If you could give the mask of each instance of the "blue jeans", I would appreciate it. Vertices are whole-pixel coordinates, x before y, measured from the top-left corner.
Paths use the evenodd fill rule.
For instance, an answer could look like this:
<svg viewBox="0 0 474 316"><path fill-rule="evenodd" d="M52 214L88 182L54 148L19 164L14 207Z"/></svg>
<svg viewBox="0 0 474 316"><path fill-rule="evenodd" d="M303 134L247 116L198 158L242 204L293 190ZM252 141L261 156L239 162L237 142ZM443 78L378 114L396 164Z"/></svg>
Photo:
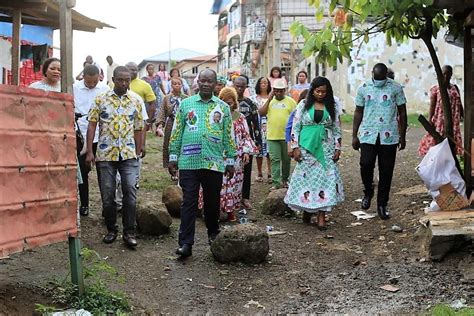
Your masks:
<svg viewBox="0 0 474 316"><path fill-rule="evenodd" d="M123 198L122 214L123 230L124 234L135 234L136 212L136 205L139 164L138 159L129 159L127 160L117 161L97 162L97 167L100 171L100 189L106 226L109 232L117 232L116 220L117 214L117 205L115 201L116 185L116 179L117 171L120 175L122 188Z"/></svg>

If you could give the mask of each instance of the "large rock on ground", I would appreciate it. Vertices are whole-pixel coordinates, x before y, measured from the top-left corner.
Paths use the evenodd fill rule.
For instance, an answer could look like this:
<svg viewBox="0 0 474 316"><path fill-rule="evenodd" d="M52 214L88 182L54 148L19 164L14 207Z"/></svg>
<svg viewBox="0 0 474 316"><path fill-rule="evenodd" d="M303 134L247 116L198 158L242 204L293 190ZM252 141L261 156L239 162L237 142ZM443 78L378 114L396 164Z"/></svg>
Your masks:
<svg viewBox="0 0 474 316"><path fill-rule="evenodd" d="M267 232L263 229L253 224L243 224L239 225L233 226L222 231L211 245L211 250L216 260L222 263L236 262L238 261L246 263L260 263L266 260L266 258L269 252L269 238Z"/></svg>
<svg viewBox="0 0 474 316"><path fill-rule="evenodd" d="M168 233L172 222L172 218L165 208L164 204L149 202L144 204L137 206L137 211L136 218L139 231L144 234L149 235L160 235Z"/></svg>
<svg viewBox="0 0 474 316"><path fill-rule="evenodd" d="M176 218L180 218L180 212L181 206L183 199L183 195L182 190L179 186L175 185L170 185L164 189L162 197L162 201L166 207L166 208L168 212L171 216Z"/></svg>
<svg viewBox="0 0 474 316"><path fill-rule="evenodd" d="M262 210L262 214L267 215L277 215L282 216L289 212L292 212L290 208L285 204L284 200L285 194L286 196L287 189L283 188L282 189L278 189L270 192L263 202Z"/></svg>

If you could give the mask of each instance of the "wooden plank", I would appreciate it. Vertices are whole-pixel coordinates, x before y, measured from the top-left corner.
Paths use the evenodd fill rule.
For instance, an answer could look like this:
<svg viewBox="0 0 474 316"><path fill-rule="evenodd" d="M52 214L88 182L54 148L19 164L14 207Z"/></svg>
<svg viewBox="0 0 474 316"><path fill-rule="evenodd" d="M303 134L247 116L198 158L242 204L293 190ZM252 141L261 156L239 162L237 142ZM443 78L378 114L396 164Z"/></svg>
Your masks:
<svg viewBox="0 0 474 316"><path fill-rule="evenodd" d="M69 1L65 0L60 0L60 44L61 52L60 50L61 62L61 91L67 93L72 93L73 75L72 59L73 55L72 48L72 10Z"/></svg>
<svg viewBox="0 0 474 316"><path fill-rule="evenodd" d="M20 77L19 78L20 62L20 49L21 27L21 16L22 14L20 10L14 10L12 16L13 21L12 44L12 85L19 85L19 81Z"/></svg>
<svg viewBox="0 0 474 316"><path fill-rule="evenodd" d="M423 218L429 220L429 221L450 218L474 218L474 212L473 208L468 210L464 210L448 212L443 211L437 212L432 212L424 217Z"/></svg>

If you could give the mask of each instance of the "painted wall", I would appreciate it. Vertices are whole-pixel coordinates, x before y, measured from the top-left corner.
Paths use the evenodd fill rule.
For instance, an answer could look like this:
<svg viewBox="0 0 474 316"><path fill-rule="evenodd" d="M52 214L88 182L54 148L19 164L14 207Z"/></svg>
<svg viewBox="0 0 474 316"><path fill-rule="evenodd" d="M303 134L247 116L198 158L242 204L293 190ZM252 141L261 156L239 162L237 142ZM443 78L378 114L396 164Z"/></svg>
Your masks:
<svg viewBox="0 0 474 316"><path fill-rule="evenodd" d="M356 45L351 54L353 60L351 64L346 63L338 66L336 70L328 67L324 74L322 65L316 65L313 57L308 58L299 64L299 69L308 70L308 64L311 69L311 78L317 75L326 75L333 85L335 94L344 100L346 110L352 111L357 89L363 82L371 77L371 69L377 62L382 62L395 71L395 80L403 85L408 102L407 107L410 112L427 113L429 106L429 89L436 84L436 77L433 65L427 49L421 40L411 40L405 43L395 44L390 47L385 44L385 36L381 34L371 38L369 44ZM462 92L464 84L463 63L463 49L446 43L443 36L443 31L434 42L441 65L450 64L454 71L452 82L458 85Z"/></svg>

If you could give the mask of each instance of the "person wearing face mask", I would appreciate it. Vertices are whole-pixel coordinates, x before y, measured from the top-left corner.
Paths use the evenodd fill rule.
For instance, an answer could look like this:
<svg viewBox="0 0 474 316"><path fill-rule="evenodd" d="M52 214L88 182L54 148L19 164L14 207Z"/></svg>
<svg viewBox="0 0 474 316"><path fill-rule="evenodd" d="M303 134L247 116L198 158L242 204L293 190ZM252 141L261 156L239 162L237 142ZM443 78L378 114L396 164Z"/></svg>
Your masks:
<svg viewBox="0 0 474 316"><path fill-rule="evenodd" d="M364 195L361 205L362 209L366 210L370 208L372 198L374 194L373 179L375 163L378 158L379 176L377 199L377 212L380 218L385 220L391 217L387 208L396 156L397 149L404 150L406 143L405 138L407 126L406 99L402 86L386 76L388 71L386 64L378 63L373 67L372 78L359 87L355 101L356 107L354 114L352 141L352 147L361 152L360 163L361 176L364 188Z"/></svg>
<svg viewBox="0 0 474 316"><path fill-rule="evenodd" d="M94 65L89 64L84 67L83 74L83 80L76 81L73 87L75 110L76 117L78 117L77 121L77 125L82 135L85 141L88 127L87 114L94 104L96 97L100 94L109 90L109 87L104 83L99 80L100 72L99 68ZM83 183L78 185L79 189L80 203L79 214L86 217L89 213L89 195L88 174L90 170L86 163L86 145L85 148L77 148L77 154ZM93 153L96 155L99 132L97 128L93 141ZM96 172L100 172L98 168Z"/></svg>

